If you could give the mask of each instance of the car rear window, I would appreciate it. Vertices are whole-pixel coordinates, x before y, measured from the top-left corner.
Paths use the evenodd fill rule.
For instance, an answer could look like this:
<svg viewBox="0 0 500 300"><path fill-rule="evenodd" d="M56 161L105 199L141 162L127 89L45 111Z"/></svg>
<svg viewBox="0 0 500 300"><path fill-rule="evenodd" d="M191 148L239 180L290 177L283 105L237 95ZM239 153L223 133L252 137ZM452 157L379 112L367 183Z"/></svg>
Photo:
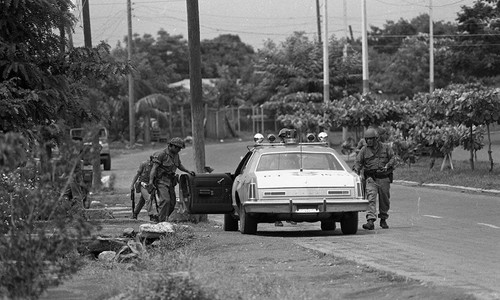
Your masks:
<svg viewBox="0 0 500 300"><path fill-rule="evenodd" d="M288 170L300 169L301 167L305 170L344 170L341 164L334 155L327 153L271 153L261 155L256 171L265 171Z"/></svg>

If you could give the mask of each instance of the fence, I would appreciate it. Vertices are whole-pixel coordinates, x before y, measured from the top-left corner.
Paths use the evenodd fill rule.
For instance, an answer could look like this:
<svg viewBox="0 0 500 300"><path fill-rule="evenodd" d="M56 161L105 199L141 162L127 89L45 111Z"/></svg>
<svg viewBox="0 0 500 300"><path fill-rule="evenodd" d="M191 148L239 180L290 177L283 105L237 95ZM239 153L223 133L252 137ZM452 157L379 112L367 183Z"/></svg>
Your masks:
<svg viewBox="0 0 500 300"><path fill-rule="evenodd" d="M257 133L255 132L267 133L271 132L276 133L279 124L275 120L274 116L268 111L259 106L243 106L235 107L211 108L205 105L204 122L205 137L212 139L224 139L234 137L239 137L245 133ZM152 130L152 140L167 140L171 137L192 135L191 122L191 111L190 106L186 106L173 109L167 113L168 117L168 125L164 128L160 128L156 130Z"/></svg>
<svg viewBox="0 0 500 300"><path fill-rule="evenodd" d="M237 107L226 107L219 109L205 107L205 137L210 138L221 139L231 137L235 137L239 136L244 132L249 132L253 133L258 132L275 132L278 125L273 116L262 108L255 106L241 106Z"/></svg>

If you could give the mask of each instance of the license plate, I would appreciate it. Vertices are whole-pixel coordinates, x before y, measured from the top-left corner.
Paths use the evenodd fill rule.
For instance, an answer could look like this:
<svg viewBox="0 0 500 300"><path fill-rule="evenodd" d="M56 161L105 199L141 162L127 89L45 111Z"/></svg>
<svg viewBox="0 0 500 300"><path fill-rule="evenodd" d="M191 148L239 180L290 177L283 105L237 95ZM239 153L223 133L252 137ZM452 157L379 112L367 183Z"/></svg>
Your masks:
<svg viewBox="0 0 500 300"><path fill-rule="evenodd" d="M318 211L318 209L313 208L309 208L307 209L297 209L297 211L295 212L300 213L317 213Z"/></svg>

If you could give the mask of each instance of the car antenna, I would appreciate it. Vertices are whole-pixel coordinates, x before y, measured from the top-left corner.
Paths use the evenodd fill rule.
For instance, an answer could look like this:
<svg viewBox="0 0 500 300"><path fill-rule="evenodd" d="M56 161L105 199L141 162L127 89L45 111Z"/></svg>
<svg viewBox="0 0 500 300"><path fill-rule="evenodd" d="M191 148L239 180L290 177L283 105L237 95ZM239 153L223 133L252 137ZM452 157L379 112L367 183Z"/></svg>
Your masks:
<svg viewBox="0 0 500 300"><path fill-rule="evenodd" d="M303 147L302 143L299 143L300 149L299 147L300 151L300 172L303 172L303 163L302 148Z"/></svg>
<svg viewBox="0 0 500 300"><path fill-rule="evenodd" d="M302 142L302 134L300 137L299 147L300 146L299 148L300 152L300 172L303 172L303 162L302 147L303 147Z"/></svg>

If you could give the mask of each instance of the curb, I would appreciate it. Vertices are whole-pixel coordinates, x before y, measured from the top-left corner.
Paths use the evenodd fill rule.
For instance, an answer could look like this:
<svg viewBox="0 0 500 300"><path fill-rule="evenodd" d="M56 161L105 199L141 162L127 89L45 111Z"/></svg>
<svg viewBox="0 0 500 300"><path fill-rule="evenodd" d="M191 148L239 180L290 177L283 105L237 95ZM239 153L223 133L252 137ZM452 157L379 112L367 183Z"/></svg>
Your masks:
<svg viewBox="0 0 500 300"><path fill-rule="evenodd" d="M426 183L421 183L410 181L398 180L394 180L394 183L403 185L412 186L433 187L452 189L482 193L496 194L500 194L500 190L475 188L462 186L454 186L446 184Z"/></svg>

